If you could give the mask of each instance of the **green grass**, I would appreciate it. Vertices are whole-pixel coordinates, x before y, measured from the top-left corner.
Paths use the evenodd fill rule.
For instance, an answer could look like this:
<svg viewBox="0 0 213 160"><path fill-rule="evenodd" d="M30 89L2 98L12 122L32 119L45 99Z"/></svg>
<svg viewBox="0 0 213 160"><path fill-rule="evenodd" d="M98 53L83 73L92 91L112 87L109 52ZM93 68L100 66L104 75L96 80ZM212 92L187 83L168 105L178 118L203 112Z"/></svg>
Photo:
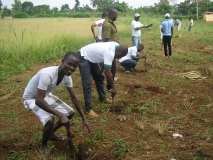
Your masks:
<svg viewBox="0 0 213 160"><path fill-rule="evenodd" d="M135 74L126 74L118 68L119 81L115 84L118 89L118 95L115 100L124 100L127 104L124 114L128 116L128 120L124 122L117 121L117 114L109 112L109 105L97 103L97 94L93 94L94 104L94 108L101 116L97 119L88 119L94 132L89 136L83 135L81 125L81 119L76 115L73 121L73 130L75 135L74 139L76 144L82 141L92 147L97 155L104 152L115 159L123 159L126 155L136 159L168 159L168 155L174 156L178 153L182 159L188 156L192 159L192 149L184 148L184 146L191 145L188 141L192 141L195 147L197 140L205 142L205 138L212 140L213 134L210 116L207 114L212 112L212 107L207 105L212 103L212 96L207 89L211 84L211 75L207 75L208 79L205 81L192 81L176 75L176 74L192 70L198 70L201 66L205 68L212 68L213 57L211 49L212 45L213 25L202 21L196 22L194 27L191 33L187 32L186 21L183 22L183 26L180 37L174 37L173 57L169 60L164 57L160 47L160 35L159 30L160 18L154 18L143 15L141 20L145 24L154 23L153 28L142 30L143 40L145 47L144 54L146 54L148 59L148 72L139 72ZM20 94L33 73L30 70L23 82L14 82L5 80L12 75L17 75L36 65L45 64L49 62L56 64L65 51L72 50L76 51L84 45L93 41L90 31L90 25L95 18L89 19L49 18L44 19L26 19L0 20L0 80L4 80L6 90L2 88L0 95L4 95L11 91L15 91L15 99L13 95L9 97L9 102L5 104L6 100L2 101L0 105L0 115L1 125L0 138L4 145L11 144L17 144L21 146L13 149L13 146L7 146L12 151L5 153L8 159L42 159L42 155L37 151L41 140L42 132L42 127L36 118L24 109L20 99ZM119 35L121 43L131 44L131 29L130 27L131 17L119 17L117 22ZM80 100L83 100L81 87L78 71L72 76L75 76L74 89ZM176 141L171 138L171 134L176 131L186 133L186 141ZM141 84L142 88L136 88L132 92L124 95L128 88L129 82L134 83ZM57 95L67 102L69 98L66 94L64 89L60 88L56 91ZM67 159L63 151L55 152L52 159ZM134 124L134 120L141 120L144 126L143 130L137 129ZM159 88L162 93L146 90L148 86ZM65 135L65 130L58 131L64 135ZM138 67L142 68L141 61ZM33 147L30 149L26 148L29 146ZM196 93L200 91L202 94Z"/></svg>

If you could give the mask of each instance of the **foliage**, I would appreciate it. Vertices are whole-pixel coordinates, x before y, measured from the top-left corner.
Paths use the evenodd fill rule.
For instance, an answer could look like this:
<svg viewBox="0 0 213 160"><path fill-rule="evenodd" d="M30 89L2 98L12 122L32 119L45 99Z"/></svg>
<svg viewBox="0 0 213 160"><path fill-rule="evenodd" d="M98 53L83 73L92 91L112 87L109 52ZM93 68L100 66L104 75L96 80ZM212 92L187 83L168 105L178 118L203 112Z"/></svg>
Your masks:
<svg viewBox="0 0 213 160"><path fill-rule="evenodd" d="M28 16L35 17L60 17L58 16L65 17L89 17L90 13L88 12L91 12L91 13L96 10L100 12L106 11L110 8L115 8L121 13L126 13L131 14L134 12L142 12L147 13L151 15L155 14L156 15L163 15L168 12L176 16L195 16L197 11L196 8L196 1L194 0L185 0L185 1L173 6L171 5L170 4L168 0L161 0L153 6L140 8L138 9L130 9L126 2L121 2L114 0L90 0L92 5L94 7L93 9L88 5L83 6L85 7L80 7L80 2L79 0L75 0L75 5L73 9L69 8L69 5L67 4L62 5L60 9L56 8L50 9L49 5L44 5L34 6L32 2L26 2L28 1L21 3L21 1L19 0L15 0L13 6L12 4L12 9L13 15L20 15L20 12L22 16L15 16L18 17L30 17ZM213 11L213 2L210 0L201 0L203 1L199 1L199 6L198 11L200 18L204 12L207 11ZM5 14L1 16L3 17L9 14ZM74 14L70 13L71 11L75 12ZM0 1L0 9L1 7L1 0ZM86 12L88 13L80 13L82 12ZM9 13L7 8L7 13ZM25 14L21 13L23 12L27 14Z"/></svg>
<svg viewBox="0 0 213 160"><path fill-rule="evenodd" d="M113 8L115 1L113 0L91 0L92 6L97 8L97 10L102 11L108 10L109 8Z"/></svg>
<svg viewBox="0 0 213 160"><path fill-rule="evenodd" d="M114 145L113 154L116 158L121 159L123 158L128 151L128 147L126 143L126 142L121 139L118 139L114 140Z"/></svg>
<svg viewBox="0 0 213 160"><path fill-rule="evenodd" d="M80 4L79 0L75 0L75 4L74 9L77 10L78 10L78 9L80 5Z"/></svg>
<svg viewBox="0 0 213 160"><path fill-rule="evenodd" d="M14 18L27 18L28 16L29 15L25 12L19 11L15 11L17 12L13 12L13 14L12 14Z"/></svg>
<svg viewBox="0 0 213 160"><path fill-rule="evenodd" d="M117 1L117 2L114 3L114 8L115 8L120 12L127 12L129 8L128 9L128 5L124 2L121 3Z"/></svg>
<svg viewBox="0 0 213 160"><path fill-rule="evenodd" d="M70 11L69 5L67 4L65 4L61 6L61 10L59 11L63 12L67 12Z"/></svg>
<svg viewBox="0 0 213 160"><path fill-rule="evenodd" d="M33 8L34 6L32 2L26 2L28 1L22 3L22 11L28 14L32 14Z"/></svg>
<svg viewBox="0 0 213 160"><path fill-rule="evenodd" d="M0 10L1 10L3 5L1 0L0 1Z"/></svg>
<svg viewBox="0 0 213 160"><path fill-rule="evenodd" d="M48 5L37 5L39 6L35 6L33 9L33 14L47 15L50 13L50 6Z"/></svg>
<svg viewBox="0 0 213 160"><path fill-rule="evenodd" d="M11 16L11 10L6 7L5 6L2 10L1 17L2 18L9 16Z"/></svg>
<svg viewBox="0 0 213 160"><path fill-rule="evenodd" d="M20 0L14 0L14 4L12 4L12 11L14 12L18 12L22 11L22 5Z"/></svg>

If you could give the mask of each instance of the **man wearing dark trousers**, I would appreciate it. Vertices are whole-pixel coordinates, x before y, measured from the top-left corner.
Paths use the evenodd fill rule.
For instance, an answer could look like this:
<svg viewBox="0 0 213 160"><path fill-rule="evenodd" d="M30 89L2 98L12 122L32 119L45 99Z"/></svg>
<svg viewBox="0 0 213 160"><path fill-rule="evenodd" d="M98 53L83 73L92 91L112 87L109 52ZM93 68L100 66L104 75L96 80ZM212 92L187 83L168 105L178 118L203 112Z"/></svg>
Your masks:
<svg viewBox="0 0 213 160"><path fill-rule="evenodd" d="M163 40L164 50L165 56L170 57L172 54L172 49L171 42L173 34L173 22L170 18L170 14L168 13L165 14L165 19L161 24L161 30L163 34Z"/></svg>
<svg viewBox="0 0 213 160"><path fill-rule="evenodd" d="M104 83L104 79L103 72L104 72L107 82L107 89L110 91L112 99L116 94L116 90L114 84L113 76L111 70L114 59L119 58L120 58L126 55L128 51L128 47L121 46L116 42L101 42L97 43L93 43L85 46L80 49L81 60L80 65L80 71L83 89L84 95L85 107L85 111L89 116L93 117L97 117L99 115L93 111L92 108L92 79L96 80L95 81L97 91L99 96L99 100L103 102L106 98L105 96ZM103 64L104 67L100 67L99 64Z"/></svg>

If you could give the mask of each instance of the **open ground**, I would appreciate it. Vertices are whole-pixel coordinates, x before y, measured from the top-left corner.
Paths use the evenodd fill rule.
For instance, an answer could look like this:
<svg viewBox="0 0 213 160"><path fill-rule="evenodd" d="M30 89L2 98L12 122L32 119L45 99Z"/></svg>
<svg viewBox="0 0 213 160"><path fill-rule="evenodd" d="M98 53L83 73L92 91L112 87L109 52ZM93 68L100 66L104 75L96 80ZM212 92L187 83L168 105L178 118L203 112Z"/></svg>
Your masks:
<svg viewBox="0 0 213 160"><path fill-rule="evenodd" d="M76 145L82 143L88 145L91 150L91 154L90 159L97 160L111 160L115 159L132 160L168 160L173 158L179 160L184 160L213 159L213 45L213 25L202 21L196 22L192 32L187 32L186 25L184 25L180 34L175 33L173 41L173 56L169 59L165 58L161 49L159 29L160 19L145 17L143 19L144 23L153 23L154 27L143 31L143 40L145 47L144 53L147 57L147 72L142 59L140 61L136 72L127 74L119 66L117 71L118 79L116 83L118 94L113 105L99 103L95 91L93 92L94 106L94 110L100 114L100 117L95 119L89 119L93 132L90 136L86 135L82 132L80 119L77 114L73 120L74 140ZM77 50L83 45L93 41L90 31L90 25L94 19L79 19L53 18L49 19L44 19L0 20L0 39L1 43L0 48L1 61L0 68L1 81L0 88L0 159L19 160L28 159L32 160L47 159L61 160L70 158L63 144L49 143L53 153L47 158L39 151L41 136L41 131L42 127L33 114L25 110L21 101L21 97L24 89L28 81L34 73L44 66L49 66L58 64L64 50ZM131 18L121 18L117 21L120 41L130 45L131 39L131 35L130 24ZM74 85L74 89L83 105L81 82L78 70L73 76ZM199 79L193 80L182 77L180 73L190 72L188 71L195 71L200 72L205 79ZM70 103L67 95L63 88L56 89L56 94L68 103ZM184 138L174 138L173 133L180 133ZM123 121L118 120L119 115L124 115L127 119ZM64 129L59 132L64 135Z"/></svg>

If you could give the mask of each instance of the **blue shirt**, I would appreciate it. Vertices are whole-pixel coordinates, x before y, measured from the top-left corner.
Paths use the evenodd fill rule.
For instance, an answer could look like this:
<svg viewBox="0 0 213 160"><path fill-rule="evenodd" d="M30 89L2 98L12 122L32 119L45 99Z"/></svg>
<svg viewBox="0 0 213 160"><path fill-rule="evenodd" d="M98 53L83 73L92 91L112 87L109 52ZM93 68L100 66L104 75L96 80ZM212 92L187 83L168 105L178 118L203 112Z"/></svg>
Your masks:
<svg viewBox="0 0 213 160"><path fill-rule="evenodd" d="M161 27L163 30L163 35L166 36L171 36L172 35L173 21L170 20L172 19L166 19L161 23Z"/></svg>

